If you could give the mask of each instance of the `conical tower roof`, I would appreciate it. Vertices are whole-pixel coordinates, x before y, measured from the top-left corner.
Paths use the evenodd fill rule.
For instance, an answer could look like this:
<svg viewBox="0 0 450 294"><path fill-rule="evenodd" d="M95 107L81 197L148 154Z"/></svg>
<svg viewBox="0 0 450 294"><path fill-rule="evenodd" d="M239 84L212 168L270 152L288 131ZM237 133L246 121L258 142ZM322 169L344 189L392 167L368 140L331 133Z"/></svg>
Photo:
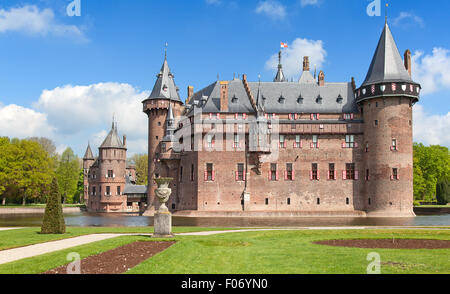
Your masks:
<svg viewBox="0 0 450 294"><path fill-rule="evenodd" d="M281 58L281 50L279 53L279 59L278 70L276 75L274 79L274 82L286 82L286 79L282 69Z"/></svg>
<svg viewBox="0 0 450 294"><path fill-rule="evenodd" d="M362 85L363 86L384 82L412 82L411 77L405 67L387 22L386 22L373 58L365 80Z"/></svg>
<svg viewBox="0 0 450 294"><path fill-rule="evenodd" d="M89 143L88 144L88 145L85 153L83 159L86 160L93 160L95 159Z"/></svg>
<svg viewBox="0 0 450 294"><path fill-rule="evenodd" d="M118 135L116 126L113 122L111 131L109 133L99 148L113 148L126 149L123 144L121 140Z"/></svg>
<svg viewBox="0 0 450 294"><path fill-rule="evenodd" d="M152 99L169 99L175 101L181 102L177 87L174 80L174 75L172 74L167 61L167 57L165 57L163 64L160 71L157 76L157 80L156 81L153 89L150 95L147 100Z"/></svg>

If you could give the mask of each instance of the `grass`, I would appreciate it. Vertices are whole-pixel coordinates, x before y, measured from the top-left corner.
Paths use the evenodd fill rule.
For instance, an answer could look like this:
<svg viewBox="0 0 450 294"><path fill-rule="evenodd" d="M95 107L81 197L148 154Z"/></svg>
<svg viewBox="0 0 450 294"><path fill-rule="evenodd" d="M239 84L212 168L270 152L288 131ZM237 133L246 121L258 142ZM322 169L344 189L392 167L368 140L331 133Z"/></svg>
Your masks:
<svg viewBox="0 0 450 294"><path fill-rule="evenodd" d="M343 231L331 230L315 231L306 230L302 231L274 231L233 233L208 236L177 236L175 245L145 261L129 271L130 274L314 274L365 274L369 263L366 259L369 252L378 252L381 257L381 274L450 273L449 249L426 250L420 249L369 249L334 247L312 244L313 241L333 239L384 238L395 238L450 239L450 232L442 230L427 231L423 230L347 230ZM139 240L152 240L147 236L124 236L22 260L0 266L0 273L40 273L67 264L66 257L69 252L78 252L82 258L100 253Z"/></svg>
<svg viewBox="0 0 450 294"><path fill-rule="evenodd" d="M110 227L106 228L100 227L67 227L67 230L66 234L60 235L52 235L54 234L46 235L40 234L40 229L38 226L33 228L29 228L1 231L0 232L0 250L8 249L41 243L45 242L70 238L83 235L105 233L153 233L153 227ZM188 227L174 227L173 230L175 233L204 231L223 230L228 230L221 228L210 228Z"/></svg>
<svg viewBox="0 0 450 294"><path fill-rule="evenodd" d="M46 204L28 204L24 206L20 204L7 204L5 205L0 205L0 209L3 208L45 208ZM63 204L63 207L80 207L84 206L84 204Z"/></svg>
<svg viewBox="0 0 450 294"><path fill-rule="evenodd" d="M448 205L424 205L416 206L414 207L425 208L445 208L450 207L450 204L446 204Z"/></svg>

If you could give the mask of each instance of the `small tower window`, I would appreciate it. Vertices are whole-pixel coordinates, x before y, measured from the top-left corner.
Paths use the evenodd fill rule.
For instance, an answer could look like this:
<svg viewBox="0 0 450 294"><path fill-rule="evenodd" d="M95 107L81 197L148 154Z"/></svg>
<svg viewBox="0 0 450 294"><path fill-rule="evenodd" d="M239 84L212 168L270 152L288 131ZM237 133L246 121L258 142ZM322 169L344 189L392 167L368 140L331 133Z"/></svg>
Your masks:
<svg viewBox="0 0 450 294"><path fill-rule="evenodd" d="M375 126L378 126L379 125L379 121L377 120L375 120L374 123Z"/></svg>
<svg viewBox="0 0 450 294"><path fill-rule="evenodd" d="M284 104L285 102L285 98L282 96L280 96L278 101L280 104Z"/></svg>
<svg viewBox="0 0 450 294"><path fill-rule="evenodd" d="M338 104L342 104L343 102L343 98L340 93L339 95L336 101L337 101Z"/></svg>
<svg viewBox="0 0 450 294"><path fill-rule="evenodd" d="M319 95L316 99L316 103L318 104L322 104L323 98Z"/></svg>
<svg viewBox="0 0 450 294"><path fill-rule="evenodd" d="M297 100L298 105L299 104L303 104L304 98L300 95Z"/></svg>

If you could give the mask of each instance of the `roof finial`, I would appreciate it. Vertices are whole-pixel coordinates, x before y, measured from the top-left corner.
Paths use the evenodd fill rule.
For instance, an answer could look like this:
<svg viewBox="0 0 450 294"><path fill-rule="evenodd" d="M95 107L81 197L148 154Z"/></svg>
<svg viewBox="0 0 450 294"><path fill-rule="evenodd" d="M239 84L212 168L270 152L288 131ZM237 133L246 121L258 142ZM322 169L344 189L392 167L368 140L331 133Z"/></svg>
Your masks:
<svg viewBox="0 0 450 294"><path fill-rule="evenodd" d="M168 44L169 43L165 42L165 59L167 59L167 52Z"/></svg>
<svg viewBox="0 0 450 294"><path fill-rule="evenodd" d="M387 24L388 12L389 3L384 4L386 5L385 14L385 24Z"/></svg>
<svg viewBox="0 0 450 294"><path fill-rule="evenodd" d="M115 127L115 113L113 113L112 122L112 129L116 128Z"/></svg>
<svg viewBox="0 0 450 294"><path fill-rule="evenodd" d="M282 52L280 49L278 58L279 60L279 67L281 64Z"/></svg>

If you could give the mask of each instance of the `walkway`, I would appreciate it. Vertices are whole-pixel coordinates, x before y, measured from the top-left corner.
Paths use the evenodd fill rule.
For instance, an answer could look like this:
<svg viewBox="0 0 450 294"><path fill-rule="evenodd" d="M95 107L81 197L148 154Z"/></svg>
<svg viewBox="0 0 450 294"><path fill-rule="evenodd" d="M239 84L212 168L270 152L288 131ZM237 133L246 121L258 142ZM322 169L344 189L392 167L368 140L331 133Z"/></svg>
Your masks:
<svg viewBox="0 0 450 294"><path fill-rule="evenodd" d="M151 236L151 234L142 234L138 233L130 234L94 234L54 241L5 250L0 251L0 264L3 264L48 253L88 244L95 242L114 238L122 236ZM303 228L281 228L259 229L225 230L227 231L208 231L184 233L178 233L177 236L205 236L230 233L255 232L264 231L311 230L347 230L352 229L356 230L369 229L380 229L382 228L376 227L305 227ZM390 227L393 229L422 229L420 228L408 228ZM17 229L19 228L0 228L0 230ZM389 227L383 227L382 229L389 229Z"/></svg>

